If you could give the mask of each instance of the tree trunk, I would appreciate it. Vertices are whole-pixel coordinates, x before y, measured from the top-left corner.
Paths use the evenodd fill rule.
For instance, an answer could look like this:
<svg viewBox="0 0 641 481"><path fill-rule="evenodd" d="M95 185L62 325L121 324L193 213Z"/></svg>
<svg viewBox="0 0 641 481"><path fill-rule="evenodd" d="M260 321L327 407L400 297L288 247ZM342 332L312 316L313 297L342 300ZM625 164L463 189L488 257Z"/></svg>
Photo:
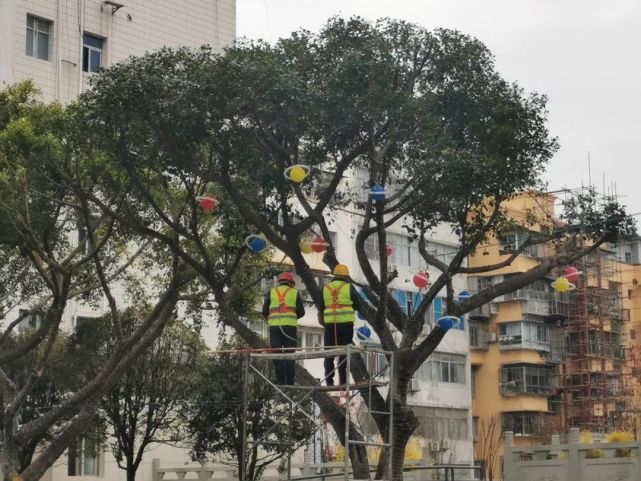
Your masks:
<svg viewBox="0 0 641 481"><path fill-rule="evenodd" d="M0 473L1 477L0 481L16 479L14 478L19 475L19 450L15 447L15 443L10 440L5 440L5 442L0 444L1 447L0 452Z"/></svg>
<svg viewBox="0 0 641 481"><path fill-rule="evenodd" d="M126 475L127 481L135 481L136 477L137 467L135 466L128 465L126 471Z"/></svg>
<svg viewBox="0 0 641 481"><path fill-rule="evenodd" d="M389 449L382 449L377 468L375 479L383 479L395 481L402 481L406 447L411 436L419 424L418 420L410 408L404 404L400 406L395 402L392 442L392 472L390 477L389 472ZM390 443L389 432L386 425L381 434L384 443Z"/></svg>

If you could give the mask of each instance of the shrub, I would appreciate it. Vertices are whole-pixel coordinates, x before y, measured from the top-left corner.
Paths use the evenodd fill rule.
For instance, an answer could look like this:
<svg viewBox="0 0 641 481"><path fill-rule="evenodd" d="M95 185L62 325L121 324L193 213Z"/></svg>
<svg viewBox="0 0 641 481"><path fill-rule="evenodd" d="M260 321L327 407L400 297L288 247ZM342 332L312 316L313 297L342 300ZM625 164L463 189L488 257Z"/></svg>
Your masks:
<svg viewBox="0 0 641 481"><path fill-rule="evenodd" d="M630 433L622 431L616 431L608 434L608 442L613 443L617 443L630 442L634 441L634 436ZM615 451L615 457L633 457L632 448L617 448Z"/></svg>

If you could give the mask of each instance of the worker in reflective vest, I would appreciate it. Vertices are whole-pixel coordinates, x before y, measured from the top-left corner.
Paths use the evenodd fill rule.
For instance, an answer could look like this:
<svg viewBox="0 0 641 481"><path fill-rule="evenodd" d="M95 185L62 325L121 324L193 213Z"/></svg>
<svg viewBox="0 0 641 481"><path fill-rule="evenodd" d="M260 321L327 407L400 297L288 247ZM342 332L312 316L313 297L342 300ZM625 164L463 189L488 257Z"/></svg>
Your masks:
<svg viewBox="0 0 641 481"><path fill-rule="evenodd" d="M349 281L349 270L347 266L342 264L337 264L333 271L334 279L324 287L323 294L324 340L324 346L341 346L352 344L355 316L356 311L360 311L360 298L355 288ZM326 385L334 385L334 377L335 365L334 358L325 358L324 365ZM338 367L340 385L345 385L347 380L346 361L346 356L340 356Z"/></svg>
<svg viewBox="0 0 641 481"><path fill-rule="evenodd" d="M297 347L297 319L305 315L305 309L301 297L294 287L295 283L293 275L289 272L282 272L278 277L278 286L272 289L266 294L261 314L268 320L270 339L270 347L275 348L288 348ZM295 378L295 360L274 360L274 365L277 385L293 385Z"/></svg>

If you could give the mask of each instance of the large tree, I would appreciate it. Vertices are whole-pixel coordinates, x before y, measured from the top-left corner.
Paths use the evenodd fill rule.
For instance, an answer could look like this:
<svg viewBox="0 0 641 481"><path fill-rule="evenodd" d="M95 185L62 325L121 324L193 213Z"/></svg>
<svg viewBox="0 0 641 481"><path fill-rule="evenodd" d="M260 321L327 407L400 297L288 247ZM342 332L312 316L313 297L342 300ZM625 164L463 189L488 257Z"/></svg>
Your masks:
<svg viewBox="0 0 641 481"><path fill-rule="evenodd" d="M230 216L240 219L230 237L261 231L271 245L289 257L318 307L323 294L298 244L314 230L329 244L324 260L330 268L338 262L328 227L336 208L348 207L358 219L354 246L363 278L356 279L371 302L364 312L384 348L395 353L395 384L387 391L361 392L373 412L394 409L394 439L388 439L387 415L373 416L383 440L395 446L381 455L376 477L401 480L405 446L419 422L407 403L409 380L448 332L445 324L437 326L426 336L421 335L425 314L438 293L445 292L447 314L457 316L526 285L631 230L631 222L615 199L600 200L591 192L566 204L564 226L551 219L538 219L535 231L515 252L494 265L467 268L466 259L482 243L516 226L503 205L518 192L541 187L540 176L558 146L546 129L545 96L528 94L496 73L492 54L480 41L452 30L428 30L402 21L385 20L372 24L360 19L333 19L317 35L301 30L273 45L243 42L217 56L208 50L164 50L114 66L97 78L93 90L84 94L73 116L89 141L81 147L88 157L102 159L95 176L107 188L99 195L87 196L104 214L161 243L196 271L212 293L222 321L255 347L266 346L240 319L234 304L248 282L224 271L226 265L214 261L205 243L217 223ZM387 292L397 273L390 270L385 252L388 228L400 225L415 238L424 262L438 273L414 313L406 313ZM458 302L451 283L454 275L490 273L510 264L530 246L547 243L554 248L533 267ZM460 243L448 263L427 251L426 238L437 225L449 225ZM312 397L343 442L346 418L328 395L316 391ZM220 217L215 222L204 216L195 197L213 190L221 202ZM369 477L365 447L352 445L349 453L356 478ZM308 181L298 185L283 178L284 170L298 163L312 167ZM114 212L119 185L131 187L127 217ZM387 186L387 197L383 201L361 200L362 189L377 184ZM360 356L353 356L352 375L359 381L369 376ZM369 237L377 239L379 262L371 263L364 246ZM358 169L365 171L366 185L348 185L344 178ZM315 380L299 365L297 380L308 385ZM235 242L233 260L247 257L241 243ZM137 208L153 212L154 223L135 214ZM361 439L357 427L349 424L350 438ZM392 473L385 472L392 455ZM534 228L528 216L524 227Z"/></svg>
<svg viewBox="0 0 641 481"><path fill-rule="evenodd" d="M178 259L161 248L146 251L147 243L130 250L128 234L110 218L91 208L85 198L66 186L58 172L65 171L87 192L91 192L92 179L89 166L76 163L73 171L65 169L72 154L62 132L65 114L59 105L45 105L34 100L35 89L28 81L0 92L0 257L4 260L2 268L0 351L0 469L3 479L37 481L82 431L95 414L101 399L120 376L159 335L173 312L181 287L187 276ZM96 306L103 297L110 306L109 334L115 349L90 381L57 395L35 412L32 408L34 400L52 379L59 375L55 360L64 330L65 313L71 301ZM140 292L127 278L135 278L139 268L135 264L146 257L150 260L164 251L163 267L156 270L157 291L148 296L153 305L139 328L129 334L122 331L118 308L121 302L128 302L127 296L112 293L116 282L130 293ZM30 359L29 372L15 368L16 362ZM32 448L47 439L37 457L32 459ZM19 336L17 331L30 322L34 328Z"/></svg>

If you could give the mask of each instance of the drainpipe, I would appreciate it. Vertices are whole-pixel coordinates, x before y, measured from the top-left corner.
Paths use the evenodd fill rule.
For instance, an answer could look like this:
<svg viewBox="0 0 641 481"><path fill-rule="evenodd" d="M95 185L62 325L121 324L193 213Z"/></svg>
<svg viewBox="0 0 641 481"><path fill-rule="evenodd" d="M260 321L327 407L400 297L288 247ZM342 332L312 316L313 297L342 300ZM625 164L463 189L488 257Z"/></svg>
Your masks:
<svg viewBox="0 0 641 481"><path fill-rule="evenodd" d="M57 0L56 7L56 34L55 32L56 54L55 56L56 60L56 88L55 99L60 102L61 96L61 45L62 41L61 34L61 29L60 25L61 21L61 0Z"/></svg>
<svg viewBox="0 0 641 481"><path fill-rule="evenodd" d="M78 65L79 65L78 93L79 96L82 93L83 89L83 45L84 23L84 14L85 0L79 0L79 50L80 56Z"/></svg>

